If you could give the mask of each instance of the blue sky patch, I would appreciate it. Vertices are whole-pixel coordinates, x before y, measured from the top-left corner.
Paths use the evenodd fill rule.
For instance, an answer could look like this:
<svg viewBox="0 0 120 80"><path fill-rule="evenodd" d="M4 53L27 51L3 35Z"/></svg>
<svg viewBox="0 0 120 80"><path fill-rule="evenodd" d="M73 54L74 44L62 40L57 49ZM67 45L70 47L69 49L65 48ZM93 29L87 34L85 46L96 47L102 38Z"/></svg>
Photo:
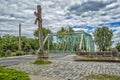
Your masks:
<svg viewBox="0 0 120 80"><path fill-rule="evenodd" d="M109 23L100 24L97 26L101 26L114 27L120 27L120 22L113 22Z"/></svg>

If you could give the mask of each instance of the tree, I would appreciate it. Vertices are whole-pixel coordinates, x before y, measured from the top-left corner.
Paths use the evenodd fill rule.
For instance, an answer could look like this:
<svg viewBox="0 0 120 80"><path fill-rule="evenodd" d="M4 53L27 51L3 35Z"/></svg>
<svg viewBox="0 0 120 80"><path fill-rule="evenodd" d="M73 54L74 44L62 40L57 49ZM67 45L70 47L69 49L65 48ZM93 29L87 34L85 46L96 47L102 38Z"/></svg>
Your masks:
<svg viewBox="0 0 120 80"><path fill-rule="evenodd" d="M43 41L45 38L48 34L52 33L51 30L47 29L43 27L42 29L43 33L43 39L44 37ZM38 38L38 30L35 30L34 33L35 38L39 39ZM47 45L48 41L46 41L45 45L44 43L44 48L47 49Z"/></svg>
<svg viewBox="0 0 120 80"><path fill-rule="evenodd" d="M63 27L57 32L57 34L61 34L65 32L66 33L73 33L75 31L71 28L73 27L70 27L66 29Z"/></svg>
<svg viewBox="0 0 120 80"><path fill-rule="evenodd" d="M42 29L44 38L49 34L52 33L51 30L47 29L43 27ZM35 38L38 38L38 30L35 30L34 33Z"/></svg>
<svg viewBox="0 0 120 80"><path fill-rule="evenodd" d="M111 30L110 31L108 27L103 27L101 28L96 28L94 32L93 31L94 40L96 44L97 45L99 50L102 51L108 50L107 49L108 47L109 49L112 44L112 38L113 34Z"/></svg>
<svg viewBox="0 0 120 80"><path fill-rule="evenodd" d="M5 52L6 51L9 49L10 50L13 52L17 51L18 49L18 36L15 36L9 35L8 34L3 36L0 38L0 49ZM30 38L24 37L26 36L21 36L21 38L22 44L21 44L23 49L22 50L24 51L26 47L30 47L29 48L33 46L34 46L35 49L38 49L38 41L36 39Z"/></svg>
<svg viewBox="0 0 120 80"><path fill-rule="evenodd" d="M14 36L8 35L9 34L2 36L0 42L0 46L3 51L7 51L8 49L12 51L16 51L16 50L18 47L18 38Z"/></svg>
<svg viewBox="0 0 120 80"><path fill-rule="evenodd" d="M66 32L66 30L63 26L57 33L58 34L62 34L62 32Z"/></svg>
<svg viewBox="0 0 120 80"><path fill-rule="evenodd" d="M116 47L120 53L120 43L118 43L117 42Z"/></svg>
<svg viewBox="0 0 120 80"><path fill-rule="evenodd" d="M74 33L74 31L72 27L70 27L67 29L67 33Z"/></svg>
<svg viewBox="0 0 120 80"><path fill-rule="evenodd" d="M18 51L18 41L19 37L18 36L14 36L7 34L5 36L4 34L1 38L0 36L0 56L5 56L5 51L6 53L10 51L14 52ZM32 48L34 50L39 48L39 44L37 39L30 38L24 37L26 36L21 36L21 41L22 51L30 51Z"/></svg>

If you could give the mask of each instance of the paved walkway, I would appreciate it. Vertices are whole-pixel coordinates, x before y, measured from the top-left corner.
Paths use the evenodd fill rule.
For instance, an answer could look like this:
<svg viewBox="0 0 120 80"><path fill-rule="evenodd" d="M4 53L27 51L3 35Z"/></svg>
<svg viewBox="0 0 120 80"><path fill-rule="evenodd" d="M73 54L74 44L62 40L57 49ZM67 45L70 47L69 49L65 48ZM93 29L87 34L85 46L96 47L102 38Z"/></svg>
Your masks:
<svg viewBox="0 0 120 80"><path fill-rule="evenodd" d="M65 56L61 58L54 58L50 60L54 63L53 64L47 65L36 65L29 63L24 63L17 65L10 66L10 68L14 68L20 70L25 71L30 74L30 76L31 80L86 80L86 77L85 76L92 74L108 74L113 75L120 76L120 63L115 63L99 62L77 62L73 61L73 55L69 55Z"/></svg>

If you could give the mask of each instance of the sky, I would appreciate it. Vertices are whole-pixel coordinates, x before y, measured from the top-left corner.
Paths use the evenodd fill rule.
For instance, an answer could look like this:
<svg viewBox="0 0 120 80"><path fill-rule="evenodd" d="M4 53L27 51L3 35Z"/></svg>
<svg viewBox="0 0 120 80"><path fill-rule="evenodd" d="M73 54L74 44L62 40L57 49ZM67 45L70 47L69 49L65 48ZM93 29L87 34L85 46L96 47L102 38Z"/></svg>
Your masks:
<svg viewBox="0 0 120 80"><path fill-rule="evenodd" d="M42 9L42 13L43 27L48 28L53 32L57 32L62 27L66 27L70 26L73 27L74 30L83 30L88 33L92 35L93 31L98 27L104 26L108 26L113 32L114 36L113 37L113 41L117 42L120 41L120 0L0 0L0 36L5 35L3 34L18 35L18 26L20 22L22 26L22 35L25 36L29 37L33 37L33 31L37 29L37 25L34 24L35 18L34 12L36 9L37 4L41 5Z"/></svg>

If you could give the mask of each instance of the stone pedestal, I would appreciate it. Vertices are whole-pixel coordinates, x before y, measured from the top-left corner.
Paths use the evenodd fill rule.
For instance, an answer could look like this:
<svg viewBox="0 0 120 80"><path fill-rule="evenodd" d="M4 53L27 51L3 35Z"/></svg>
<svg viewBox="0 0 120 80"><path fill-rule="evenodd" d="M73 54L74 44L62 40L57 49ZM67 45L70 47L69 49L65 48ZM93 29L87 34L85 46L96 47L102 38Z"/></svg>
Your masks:
<svg viewBox="0 0 120 80"><path fill-rule="evenodd" d="M48 60L49 56L47 52L47 51L42 52L41 50L38 54L38 58L36 59L41 60Z"/></svg>

